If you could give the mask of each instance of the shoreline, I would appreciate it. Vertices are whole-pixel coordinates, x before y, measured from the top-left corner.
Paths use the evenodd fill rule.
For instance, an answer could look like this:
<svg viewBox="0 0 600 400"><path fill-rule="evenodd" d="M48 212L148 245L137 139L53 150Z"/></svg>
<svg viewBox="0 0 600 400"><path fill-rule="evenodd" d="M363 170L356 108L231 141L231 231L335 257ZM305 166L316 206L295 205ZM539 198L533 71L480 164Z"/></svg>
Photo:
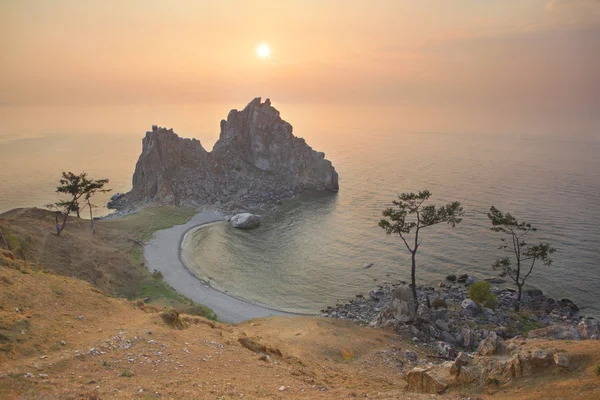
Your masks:
<svg viewBox="0 0 600 400"><path fill-rule="evenodd" d="M275 316L288 316L301 315L271 309L266 307L250 303L246 301L232 296L209 286L195 275L186 267L181 258L181 245L186 234L191 230L200 226L216 222L225 221L224 217L213 211L203 210L194 215L189 221L182 225L177 225L167 229L156 231L151 240L144 244L143 251L147 269L151 272L155 270L159 271L163 276L164 281L170 285L175 291L195 302L211 308L216 314L219 321L237 324L251 319Z"/></svg>

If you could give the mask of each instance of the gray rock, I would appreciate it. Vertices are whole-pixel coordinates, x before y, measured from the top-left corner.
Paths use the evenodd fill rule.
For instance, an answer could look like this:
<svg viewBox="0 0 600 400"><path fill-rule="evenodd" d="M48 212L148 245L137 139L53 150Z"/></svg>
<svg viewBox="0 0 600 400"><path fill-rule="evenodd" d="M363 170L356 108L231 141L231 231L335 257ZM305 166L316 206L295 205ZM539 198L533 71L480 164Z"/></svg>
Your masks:
<svg viewBox="0 0 600 400"><path fill-rule="evenodd" d="M453 282L455 282L457 278L456 275L448 275L446 278L446 280Z"/></svg>
<svg viewBox="0 0 600 400"><path fill-rule="evenodd" d="M339 189L338 176L330 161L326 160L323 153L313 150L304 140L293 135L292 126L280 117L279 111L272 107L268 98L263 104L260 98L255 98L242 111L232 110L226 120L221 121L221 133L211 152L207 152L198 140L181 138L170 129L154 126L152 130L147 132L142 144L142 152L135 167L132 190L124 196L113 199L112 205L119 209L154 202L191 207L208 203L230 204L243 198L246 205L274 204L281 199L290 197L307 190L335 190Z"/></svg>
<svg viewBox="0 0 600 400"><path fill-rule="evenodd" d="M461 274L463 275L459 275L456 281L456 282L461 283L465 283L467 281L468 277L468 275L466 274Z"/></svg>
<svg viewBox="0 0 600 400"><path fill-rule="evenodd" d="M241 213L233 216L229 221L232 227L240 229L252 229L258 227L260 224L260 217L256 215L249 213Z"/></svg>
<svg viewBox="0 0 600 400"><path fill-rule="evenodd" d="M600 324L598 320L592 319L582 319L579 323L577 328L580 336L583 339L589 339L593 336L598 336L600 333Z"/></svg>

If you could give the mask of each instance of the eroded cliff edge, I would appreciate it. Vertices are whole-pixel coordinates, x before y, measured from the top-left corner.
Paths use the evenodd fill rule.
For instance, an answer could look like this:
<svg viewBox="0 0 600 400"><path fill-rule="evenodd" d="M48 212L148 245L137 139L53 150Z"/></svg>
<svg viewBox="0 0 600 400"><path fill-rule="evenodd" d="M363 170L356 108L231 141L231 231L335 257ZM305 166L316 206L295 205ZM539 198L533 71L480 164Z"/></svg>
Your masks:
<svg viewBox="0 0 600 400"><path fill-rule="evenodd" d="M315 151L301 138L294 136L292 125L281 119L279 111L272 107L268 98L263 104L260 98L255 98L241 111L231 110L226 120L222 120L220 136L211 153L207 152L198 140L181 138L171 130L154 126L143 139L143 148L134 172L132 190L127 194L114 196L108 208L129 209L146 203L155 202L180 206L196 206L204 204L219 204L231 209L270 205L308 190L339 190L338 175L331 162L326 159L324 153Z"/></svg>

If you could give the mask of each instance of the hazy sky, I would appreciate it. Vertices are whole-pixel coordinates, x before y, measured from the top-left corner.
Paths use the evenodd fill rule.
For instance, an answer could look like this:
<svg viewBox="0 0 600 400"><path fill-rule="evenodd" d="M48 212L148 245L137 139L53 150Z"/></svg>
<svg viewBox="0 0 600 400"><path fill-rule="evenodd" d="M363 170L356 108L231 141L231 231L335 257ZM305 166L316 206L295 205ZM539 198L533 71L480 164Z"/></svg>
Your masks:
<svg viewBox="0 0 600 400"><path fill-rule="evenodd" d="M225 101L246 102L258 95L286 103L393 104L420 107L471 107L479 109L574 115L597 120L600 113L600 0L373 0L200 1L116 0L91 1L43 0L0 0L0 103L5 106L153 104L174 104ZM256 56L256 46L263 41L271 45L272 57L266 61Z"/></svg>

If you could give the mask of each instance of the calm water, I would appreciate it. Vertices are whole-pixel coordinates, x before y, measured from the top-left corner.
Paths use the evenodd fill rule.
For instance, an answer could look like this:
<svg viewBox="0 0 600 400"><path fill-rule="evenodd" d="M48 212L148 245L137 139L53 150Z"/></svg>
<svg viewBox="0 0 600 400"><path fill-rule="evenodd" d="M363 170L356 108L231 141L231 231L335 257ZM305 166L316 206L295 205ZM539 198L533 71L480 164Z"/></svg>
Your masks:
<svg viewBox="0 0 600 400"><path fill-rule="evenodd" d="M281 107L282 117L294 125L296 133L318 150L324 151L339 172L341 189L338 194L312 196L292 201L275 212L266 213L262 227L249 232L231 229L225 222L203 227L189 233L184 244L184 258L197 275L236 296L283 310L311 312L370 290L383 281L409 280L409 258L397 237L388 237L377 225L381 212L399 192L430 189L435 203L459 200L467 211L463 223L452 229L444 225L424 230L424 243L418 254L418 277L423 283L444 278L446 274L467 273L482 277L493 276L491 265L498 253L500 236L490 231L486 213L491 204L539 227L537 239L551 242L557 249L552 267L539 266L528 282L556 298L569 297L577 302L586 314L600 316L600 135L497 134L469 128L469 133L436 133L420 132L439 128L446 120L442 117L402 123L397 110L362 108ZM88 171L93 177L109 177L114 191L128 191L144 132L153 122L173 128L183 136L197 137L210 149L218 134L218 119L227 115L228 106L210 108L158 108L152 112L92 111L106 117L105 125L120 126L120 133L104 125L89 129L80 121L81 130L60 127L68 134L52 134L29 126L27 132L0 132L0 212L19 206L41 206L57 199L53 192L61 170ZM361 268L364 262L376 263L370 270Z"/></svg>

